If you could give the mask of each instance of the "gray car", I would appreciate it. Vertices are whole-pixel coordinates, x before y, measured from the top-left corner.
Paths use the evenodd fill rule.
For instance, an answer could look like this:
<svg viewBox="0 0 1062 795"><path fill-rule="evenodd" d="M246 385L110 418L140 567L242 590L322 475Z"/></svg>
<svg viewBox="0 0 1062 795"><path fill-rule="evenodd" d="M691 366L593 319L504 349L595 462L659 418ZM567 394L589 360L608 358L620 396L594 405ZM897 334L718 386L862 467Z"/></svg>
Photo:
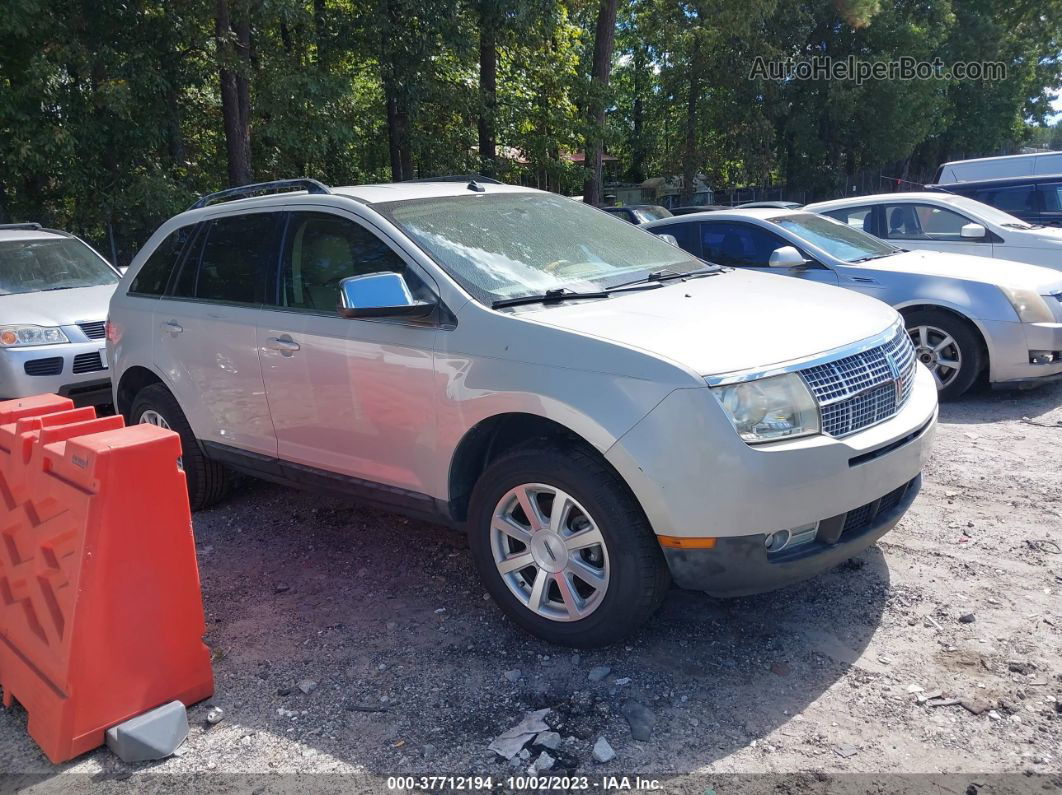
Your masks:
<svg viewBox="0 0 1062 795"><path fill-rule="evenodd" d="M69 233L43 228L38 224L0 225L0 400L50 392L68 396L81 406L111 403L111 391L105 344L107 307L121 274L87 244Z"/></svg>
<svg viewBox="0 0 1062 795"><path fill-rule="evenodd" d="M987 258L933 251L906 251L829 217L784 209L745 209L696 214L654 222L643 226L647 231L673 236L679 246L705 260L739 268L770 270L787 276L848 288L886 301L901 312L921 362L933 372L942 400L960 396L985 372L994 385L1028 386L1062 378L1062 281L1057 270L1018 263L1001 263Z"/></svg>

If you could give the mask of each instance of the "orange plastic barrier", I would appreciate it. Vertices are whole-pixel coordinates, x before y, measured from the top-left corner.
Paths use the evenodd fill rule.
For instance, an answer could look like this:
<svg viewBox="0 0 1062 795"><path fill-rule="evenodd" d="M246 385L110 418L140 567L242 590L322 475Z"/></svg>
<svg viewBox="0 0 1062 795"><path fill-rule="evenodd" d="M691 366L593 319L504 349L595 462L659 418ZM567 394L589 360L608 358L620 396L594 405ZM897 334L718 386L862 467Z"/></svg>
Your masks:
<svg viewBox="0 0 1062 795"><path fill-rule="evenodd" d="M28 732L53 762L62 762L103 744L106 729L174 699L189 705L213 695L213 679L208 650L202 641L205 625L184 474L175 465L180 453L179 435L152 425L125 426L121 417L96 418L93 408L75 409L71 401L53 394L0 403L0 684L5 708L16 698L28 712Z"/></svg>

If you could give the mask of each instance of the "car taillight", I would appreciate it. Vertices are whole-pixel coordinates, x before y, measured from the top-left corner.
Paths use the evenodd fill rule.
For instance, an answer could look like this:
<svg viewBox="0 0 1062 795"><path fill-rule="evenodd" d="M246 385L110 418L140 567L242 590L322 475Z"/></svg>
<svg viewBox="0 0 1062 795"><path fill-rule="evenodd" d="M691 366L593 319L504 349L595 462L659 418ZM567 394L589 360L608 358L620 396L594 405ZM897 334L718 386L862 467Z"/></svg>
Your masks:
<svg viewBox="0 0 1062 795"><path fill-rule="evenodd" d="M111 343L117 343L120 339L121 335L120 326L108 319L105 326L106 331L105 332L107 341Z"/></svg>

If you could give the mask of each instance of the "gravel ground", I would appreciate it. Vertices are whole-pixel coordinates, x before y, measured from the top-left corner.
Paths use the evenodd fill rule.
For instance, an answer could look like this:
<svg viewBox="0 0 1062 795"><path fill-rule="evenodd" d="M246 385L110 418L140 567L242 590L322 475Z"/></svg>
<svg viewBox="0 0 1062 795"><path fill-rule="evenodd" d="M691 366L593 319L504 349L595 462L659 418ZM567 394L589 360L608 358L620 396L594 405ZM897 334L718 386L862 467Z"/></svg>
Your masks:
<svg viewBox="0 0 1062 795"><path fill-rule="evenodd" d="M486 747L530 711L549 708L545 718L561 737L553 773L586 776L594 789L609 775L659 779L670 792L706 792L706 784L726 782L718 791L864 790L871 781L846 775L952 774L938 791L1012 791L1058 787L1062 781L1062 554L1062 384L1028 393L983 392L945 406L922 494L901 524L866 554L810 582L771 594L723 602L674 589L653 622L623 646L578 654L534 640L506 621L478 584L461 534L333 499L250 481L223 505L194 518L216 687L214 700L190 709L191 734L177 755L160 763L128 766L103 749L52 768L26 735L23 709L0 710L0 772L29 775L18 781L41 789L122 788L153 781L159 789L189 787L193 771L196 788L386 790L386 776L397 774L482 774L499 781L526 772L530 760L504 761ZM652 723L648 740L634 740L626 715L636 709ZM923 791L926 778L888 778L890 791ZM617 756L603 765L592 760L592 746L604 736ZM204 720L212 704L224 709L224 720L212 727ZM607 676L592 682L591 670L607 665ZM774 773L771 779L730 776Z"/></svg>

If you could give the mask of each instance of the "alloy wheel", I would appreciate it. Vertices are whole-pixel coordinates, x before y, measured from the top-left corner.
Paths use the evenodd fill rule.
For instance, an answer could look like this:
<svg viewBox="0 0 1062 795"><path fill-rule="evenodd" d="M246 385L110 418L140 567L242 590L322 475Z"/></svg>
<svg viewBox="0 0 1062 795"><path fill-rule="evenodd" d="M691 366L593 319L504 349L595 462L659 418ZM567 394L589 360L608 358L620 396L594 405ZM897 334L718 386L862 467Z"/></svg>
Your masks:
<svg viewBox="0 0 1062 795"><path fill-rule="evenodd" d="M962 352L956 340L947 332L937 327L926 325L921 325L907 329L916 350L916 358L930 370L934 377L938 390L948 387L958 376L962 366Z"/></svg>
<svg viewBox="0 0 1062 795"><path fill-rule="evenodd" d="M507 587L525 606L539 616L556 621L575 621L585 618L600 606L609 585L609 557L604 537L593 518L579 502L561 489L541 483L528 483L512 488L499 500L493 514L490 534L492 551L496 567Z"/></svg>
<svg viewBox="0 0 1062 795"><path fill-rule="evenodd" d="M139 421L140 424L147 424L154 425L169 430L173 430L168 422L162 414L153 409L149 409L142 412ZM177 465L179 470L183 471L183 457L177 457Z"/></svg>

